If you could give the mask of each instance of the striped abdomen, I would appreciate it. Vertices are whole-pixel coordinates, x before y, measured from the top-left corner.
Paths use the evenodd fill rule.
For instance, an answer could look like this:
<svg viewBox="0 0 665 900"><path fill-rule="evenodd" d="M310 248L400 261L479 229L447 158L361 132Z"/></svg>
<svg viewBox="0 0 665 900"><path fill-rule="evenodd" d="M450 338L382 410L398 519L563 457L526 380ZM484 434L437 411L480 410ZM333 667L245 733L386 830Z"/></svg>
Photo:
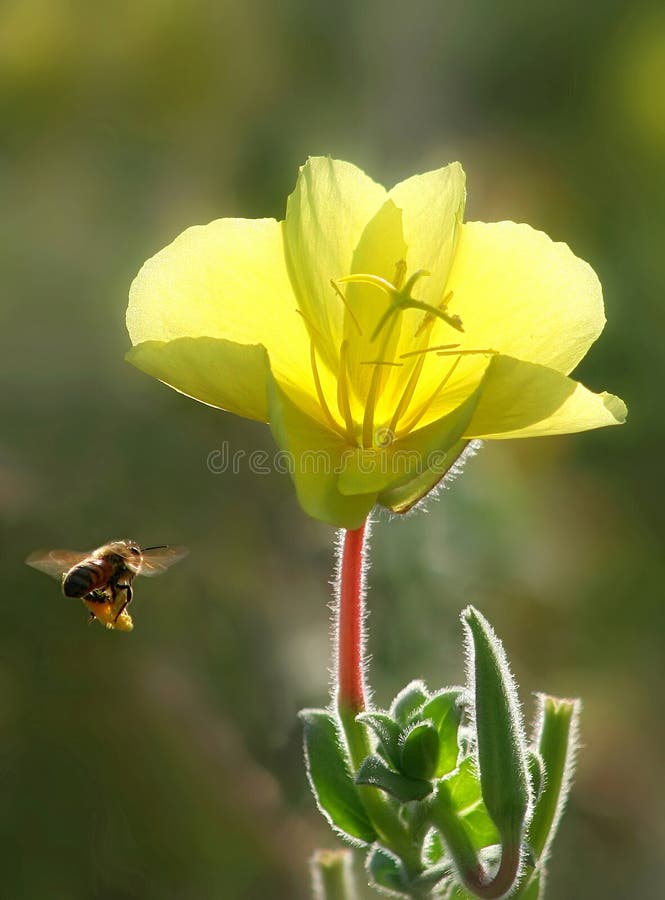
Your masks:
<svg viewBox="0 0 665 900"><path fill-rule="evenodd" d="M62 589L66 597L81 598L94 590L106 587L109 577L108 566L101 562L90 560L86 560L73 568L64 576Z"/></svg>

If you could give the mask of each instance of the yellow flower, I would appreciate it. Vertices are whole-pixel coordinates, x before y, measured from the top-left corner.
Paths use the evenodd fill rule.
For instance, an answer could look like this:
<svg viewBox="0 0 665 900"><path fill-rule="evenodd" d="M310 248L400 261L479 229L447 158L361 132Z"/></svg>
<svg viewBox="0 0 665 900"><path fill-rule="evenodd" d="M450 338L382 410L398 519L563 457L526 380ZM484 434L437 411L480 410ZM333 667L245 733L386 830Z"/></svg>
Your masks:
<svg viewBox="0 0 665 900"><path fill-rule="evenodd" d="M357 527L377 501L398 512L411 507L437 483L471 439L538 436L574 432L624 422L624 402L609 394L595 394L568 376L601 332L604 322L601 288L594 271L567 248L524 224L462 222L465 195L464 174L458 163L409 179L387 191L351 164L313 157L302 167L283 220L222 219L188 229L145 264L132 285L126 323L134 346L127 358L139 368L194 399L269 424L280 449L287 452L300 503L308 514L338 526Z"/></svg>

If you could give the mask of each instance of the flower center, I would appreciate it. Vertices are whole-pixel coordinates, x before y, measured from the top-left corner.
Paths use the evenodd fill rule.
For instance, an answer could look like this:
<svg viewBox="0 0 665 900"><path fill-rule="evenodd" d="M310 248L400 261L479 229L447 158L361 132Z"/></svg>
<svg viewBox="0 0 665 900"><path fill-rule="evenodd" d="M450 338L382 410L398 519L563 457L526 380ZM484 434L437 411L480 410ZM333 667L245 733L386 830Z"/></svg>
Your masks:
<svg viewBox="0 0 665 900"><path fill-rule="evenodd" d="M448 292L436 307L412 296L414 288L420 280L431 273L418 269L406 281L407 263L401 259L396 265L393 283L376 274L356 273L331 281L332 288L344 307L350 325L340 346L336 370L331 373L336 382L336 396L333 404L322 380L316 346L320 333L305 319L310 336L310 359L316 393L323 413L330 426L352 445L366 449L383 449L416 428L452 379L465 356L495 354L493 349L461 349L459 342L429 346L433 326L439 319L458 332L464 333L463 319L447 310L454 293ZM378 316L367 336L352 304L340 285L370 285L388 298L388 305ZM428 358L432 354L450 360L442 369L442 376L431 391L415 400L418 385ZM412 335L398 342L399 332L405 322L404 315L408 309L423 313ZM379 402L389 382L394 401L392 410L377 417ZM371 377L357 371L351 357L362 366L371 366ZM357 360L364 350L370 358Z"/></svg>

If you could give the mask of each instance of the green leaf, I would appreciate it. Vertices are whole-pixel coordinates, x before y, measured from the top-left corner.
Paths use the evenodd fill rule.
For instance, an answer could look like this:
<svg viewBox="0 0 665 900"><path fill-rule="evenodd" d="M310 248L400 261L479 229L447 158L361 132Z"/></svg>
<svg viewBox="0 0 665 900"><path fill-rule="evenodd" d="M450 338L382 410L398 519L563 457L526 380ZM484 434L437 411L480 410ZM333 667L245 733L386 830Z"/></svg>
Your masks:
<svg viewBox="0 0 665 900"><path fill-rule="evenodd" d="M437 730L431 720L424 720L411 726L402 737L400 749L400 770L406 775L413 778L428 780L434 776L439 758L439 738Z"/></svg>
<svg viewBox="0 0 665 900"><path fill-rule="evenodd" d="M414 680L399 692L394 699L390 709L390 714L400 725L405 726L409 723L414 713L426 702L429 697L425 684L420 680Z"/></svg>
<svg viewBox="0 0 665 900"><path fill-rule="evenodd" d="M373 755L365 759L356 775L356 784L373 786L381 789L394 797L399 801L403 803L422 799L432 792L432 786L430 782L405 776L397 773L388 768L380 757Z"/></svg>
<svg viewBox="0 0 665 900"><path fill-rule="evenodd" d="M376 846L370 852L367 858L366 867L371 881L390 895L395 896L409 896L408 889L408 879L399 859L382 847Z"/></svg>
<svg viewBox="0 0 665 900"><path fill-rule="evenodd" d="M362 712L356 717L356 721L367 725L374 733L380 742L379 752L381 750L389 763L398 769L400 760L399 742L401 734L401 728L388 714L377 712Z"/></svg>
<svg viewBox="0 0 665 900"><path fill-rule="evenodd" d="M435 772L436 777L444 776L454 770L457 765L460 750L458 739L458 731L463 711L461 700L465 692L463 688L451 688L436 693L427 701L419 711L419 717L423 719L430 719L437 730L439 739L439 754Z"/></svg>
<svg viewBox="0 0 665 900"><path fill-rule="evenodd" d="M503 647L489 624L481 614L471 606L462 612L462 620L465 626L473 685L478 763L484 803L501 836L504 849L513 850L520 846L531 799L524 728L514 680L510 672Z"/></svg>
<svg viewBox="0 0 665 900"><path fill-rule="evenodd" d="M353 842L372 843L376 838L376 834L358 795L349 767L349 762L341 740L339 725L335 717L329 711L312 709L302 711L300 715L304 723L304 747L308 778L318 807L334 829Z"/></svg>
<svg viewBox="0 0 665 900"><path fill-rule="evenodd" d="M458 770L445 779L451 804L456 811L458 816L464 821L465 829L471 842L477 851L493 845L499 841L499 835L496 827L489 815L483 802L480 783L476 773L474 761L470 756L462 761Z"/></svg>

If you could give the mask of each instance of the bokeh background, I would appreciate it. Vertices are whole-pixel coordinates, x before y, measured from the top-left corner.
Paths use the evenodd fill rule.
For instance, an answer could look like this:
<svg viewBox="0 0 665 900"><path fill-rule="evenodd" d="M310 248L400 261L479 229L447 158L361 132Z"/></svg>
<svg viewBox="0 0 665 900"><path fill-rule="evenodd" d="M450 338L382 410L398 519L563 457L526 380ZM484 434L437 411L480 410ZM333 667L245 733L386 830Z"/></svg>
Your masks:
<svg viewBox="0 0 665 900"><path fill-rule="evenodd" d="M371 677L379 704L413 675L437 686L463 677L458 610L471 601L487 614L506 644L529 712L534 689L584 698L583 750L572 800L555 848L550 898L660 899L664 882L663 551L665 146L665 13L657 0L415 2L123 0L107 5L78 0L5 0L0 7L1 384L0 469L2 624L0 631L0 892L13 900L264 900L308 897L306 860L315 846L335 846L306 789L296 711L326 702L332 531L300 512L287 476L212 475L205 458L226 440L236 449L272 449L268 429L193 403L125 364L127 286L143 261L187 226L222 216L281 216L299 166L310 153L351 159L384 184L460 158L469 180L468 218L526 221L571 244L602 276L609 321L604 335L577 371L586 384L622 395L631 407L628 426L583 435L491 444L426 514L374 526L371 580ZM124 535L146 543L185 543L192 555L161 581L139 584L132 636L86 627L84 610L22 561L36 546L90 547Z"/></svg>

